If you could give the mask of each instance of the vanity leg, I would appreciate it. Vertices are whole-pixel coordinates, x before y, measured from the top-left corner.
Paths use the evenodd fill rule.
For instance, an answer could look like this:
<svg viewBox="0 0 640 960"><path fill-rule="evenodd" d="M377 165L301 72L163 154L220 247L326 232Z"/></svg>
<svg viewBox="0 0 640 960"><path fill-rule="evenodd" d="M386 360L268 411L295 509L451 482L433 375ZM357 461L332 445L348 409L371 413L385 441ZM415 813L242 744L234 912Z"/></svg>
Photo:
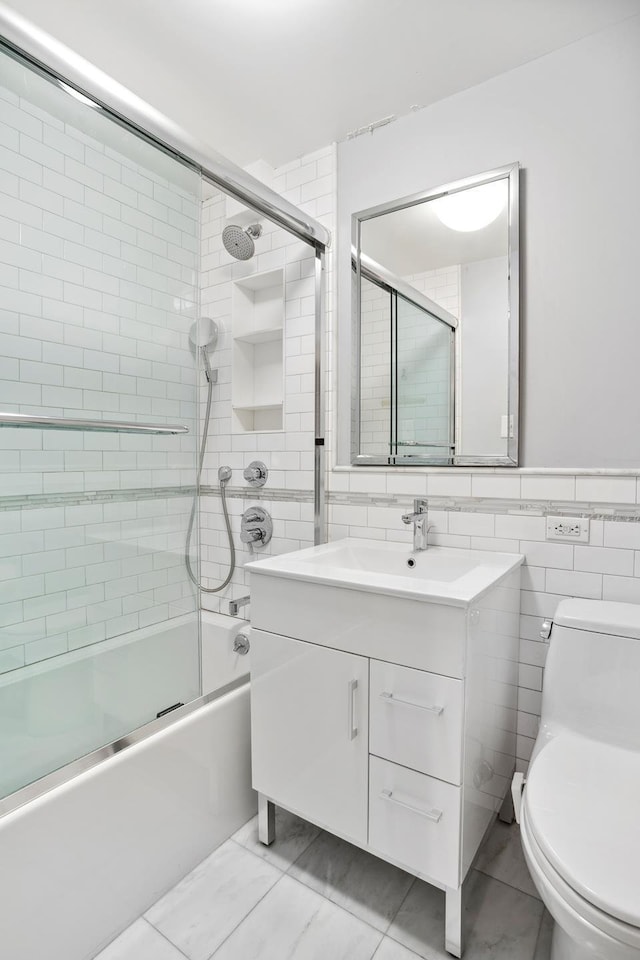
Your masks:
<svg viewBox="0 0 640 960"><path fill-rule="evenodd" d="M275 839L275 804L267 799L263 794L258 793L258 840L265 845L271 845Z"/></svg>
<svg viewBox="0 0 640 960"><path fill-rule="evenodd" d="M498 819L502 822L510 825L514 822L515 814L511 790L509 789L505 797L498 814Z"/></svg>
<svg viewBox="0 0 640 960"><path fill-rule="evenodd" d="M449 953L458 958L462 957L463 945L463 919L462 886L457 888L447 888L445 892L445 948Z"/></svg>

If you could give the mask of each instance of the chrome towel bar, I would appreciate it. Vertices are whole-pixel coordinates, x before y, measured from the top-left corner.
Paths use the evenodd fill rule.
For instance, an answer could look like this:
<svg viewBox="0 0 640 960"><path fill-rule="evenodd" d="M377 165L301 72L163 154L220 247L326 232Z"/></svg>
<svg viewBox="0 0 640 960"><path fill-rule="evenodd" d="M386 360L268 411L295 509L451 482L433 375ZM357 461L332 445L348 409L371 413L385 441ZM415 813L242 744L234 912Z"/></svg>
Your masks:
<svg viewBox="0 0 640 960"><path fill-rule="evenodd" d="M172 435L189 433L189 428L185 425L165 425L121 421L99 420L37 416L32 415L0 412L0 427L64 430L140 434L164 434Z"/></svg>

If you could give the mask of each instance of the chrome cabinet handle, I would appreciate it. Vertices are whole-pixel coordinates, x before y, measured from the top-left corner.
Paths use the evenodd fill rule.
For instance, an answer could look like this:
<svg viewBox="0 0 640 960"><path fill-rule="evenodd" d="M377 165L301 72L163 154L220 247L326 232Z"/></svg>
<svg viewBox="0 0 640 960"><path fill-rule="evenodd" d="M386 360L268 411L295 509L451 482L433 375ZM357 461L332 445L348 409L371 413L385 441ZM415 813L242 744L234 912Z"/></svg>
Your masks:
<svg viewBox="0 0 640 960"><path fill-rule="evenodd" d="M357 721L355 715L356 697L356 693L358 686L358 679L353 679L348 683L349 697L349 739L353 740L357 737L358 733Z"/></svg>
<svg viewBox="0 0 640 960"><path fill-rule="evenodd" d="M393 704L412 707L424 710L438 716L442 714L444 710L444 707L439 705L428 705L397 697L391 692L381 692L379 698L388 704L395 705Z"/></svg>
<svg viewBox="0 0 640 960"><path fill-rule="evenodd" d="M442 819L443 811L436 809L426 810L408 803L393 796L393 792L389 790L383 790L380 794L380 799L394 803L417 814L422 816L431 821L437 823Z"/></svg>

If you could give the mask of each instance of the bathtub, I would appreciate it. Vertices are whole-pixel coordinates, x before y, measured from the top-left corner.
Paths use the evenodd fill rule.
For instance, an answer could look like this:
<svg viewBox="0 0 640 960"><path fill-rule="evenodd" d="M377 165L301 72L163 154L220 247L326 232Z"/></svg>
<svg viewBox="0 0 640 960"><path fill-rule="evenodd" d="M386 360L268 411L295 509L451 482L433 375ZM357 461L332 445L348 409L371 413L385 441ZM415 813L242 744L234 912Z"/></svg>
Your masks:
<svg viewBox="0 0 640 960"><path fill-rule="evenodd" d="M236 634L248 626L247 622L203 611L202 620L202 668L204 701L175 710L172 723L160 718L144 729L149 735L114 754L105 748L106 759L0 818L0 953L11 960L33 960L44 955L72 960L88 960L256 812L256 800L250 784L250 745L248 659L232 651ZM136 639L142 645L152 638L158 657L172 657L175 670L184 668L176 654L182 647L181 623L172 623ZM74 703L60 706L65 719L88 705ZM131 681L131 695L145 700L144 686ZM135 663L136 650L129 650L128 662ZM42 665L36 671L27 680L43 675ZM104 650L105 656L119 647L116 643ZM69 663L69 669L83 660L79 657Z"/></svg>

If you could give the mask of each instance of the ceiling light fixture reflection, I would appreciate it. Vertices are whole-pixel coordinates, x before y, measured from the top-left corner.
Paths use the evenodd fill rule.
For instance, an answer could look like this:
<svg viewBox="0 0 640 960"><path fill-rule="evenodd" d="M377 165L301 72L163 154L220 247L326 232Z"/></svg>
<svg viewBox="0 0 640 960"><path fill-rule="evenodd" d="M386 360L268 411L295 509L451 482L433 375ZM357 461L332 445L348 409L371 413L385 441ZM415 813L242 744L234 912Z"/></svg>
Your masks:
<svg viewBox="0 0 640 960"><path fill-rule="evenodd" d="M431 201L433 210L442 223L451 229L462 232L471 232L481 229L495 221L505 207L507 194L506 184L504 180L498 180L439 198Z"/></svg>

